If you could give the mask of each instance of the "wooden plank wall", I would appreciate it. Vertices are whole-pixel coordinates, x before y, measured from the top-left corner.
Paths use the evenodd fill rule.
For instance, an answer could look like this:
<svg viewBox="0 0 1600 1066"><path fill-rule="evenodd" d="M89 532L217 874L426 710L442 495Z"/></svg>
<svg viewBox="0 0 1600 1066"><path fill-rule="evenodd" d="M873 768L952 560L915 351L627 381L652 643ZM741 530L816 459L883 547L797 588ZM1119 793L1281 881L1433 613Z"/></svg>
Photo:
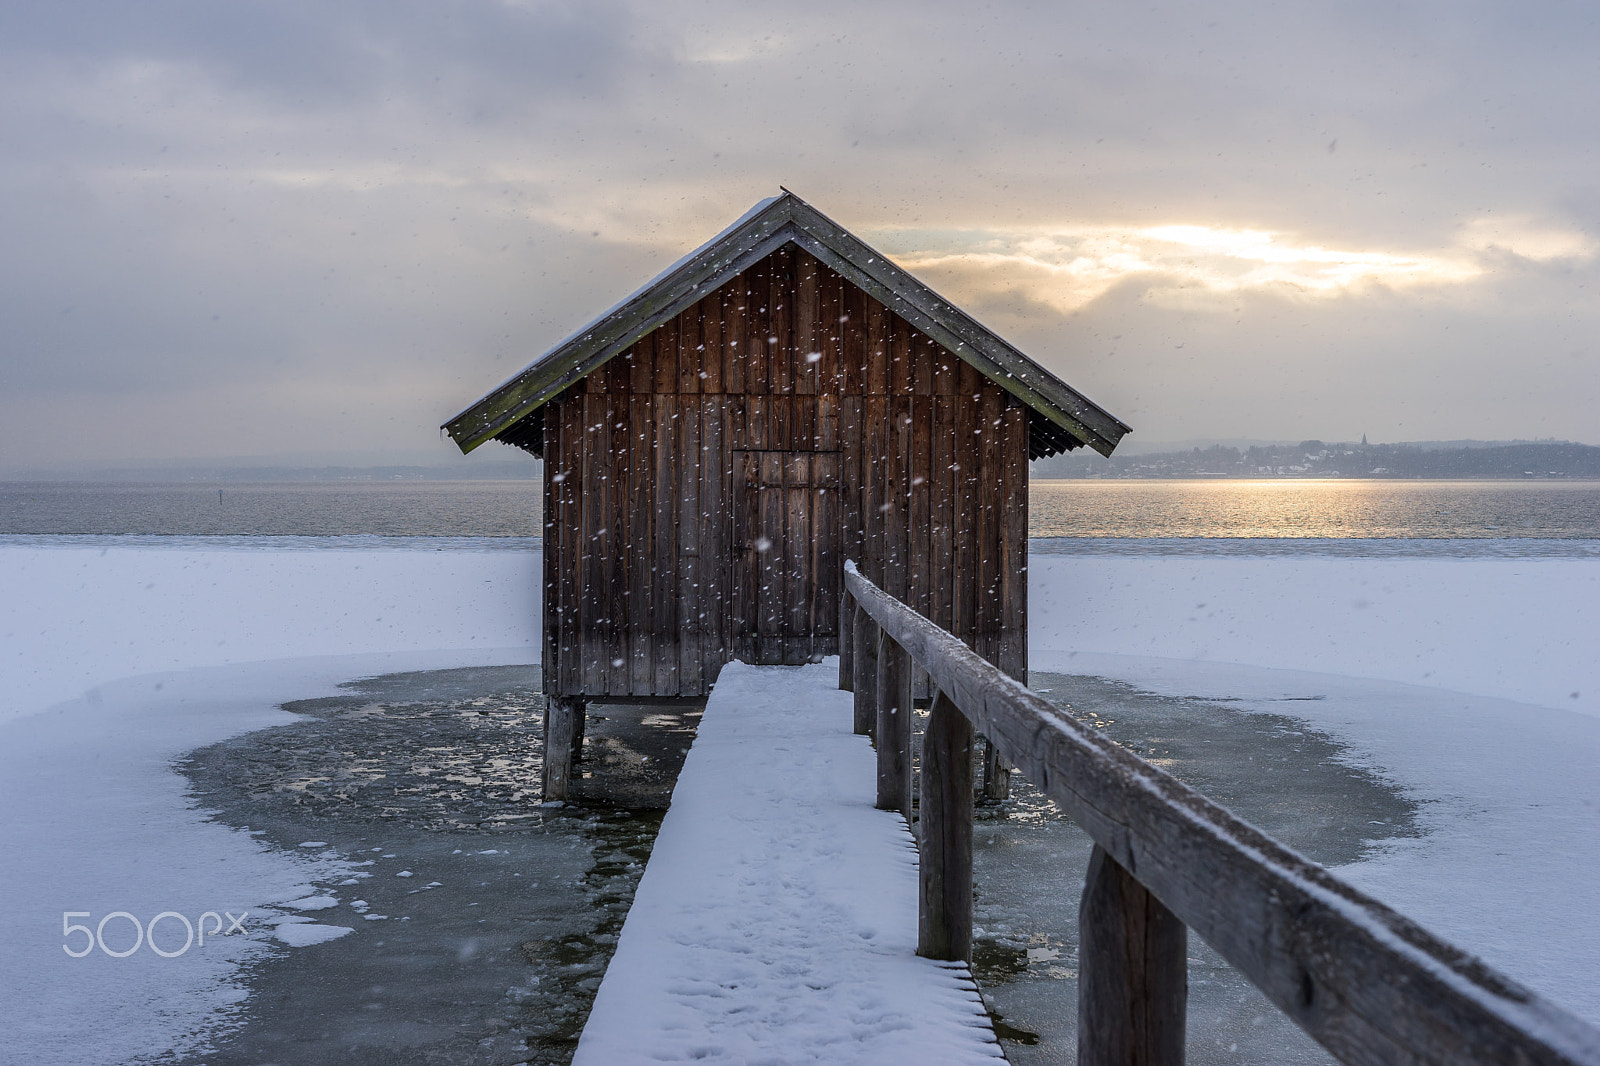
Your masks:
<svg viewBox="0 0 1600 1066"><path fill-rule="evenodd" d="M854 560L867 578L953 632L1010 675L1026 677L1026 564L1028 412L1020 402L797 247L789 245L640 340L551 403L545 418L545 676L547 693L562 695L702 695L744 636L733 631L733 452L838 452L840 473L840 557ZM836 642L836 621L821 621Z"/></svg>

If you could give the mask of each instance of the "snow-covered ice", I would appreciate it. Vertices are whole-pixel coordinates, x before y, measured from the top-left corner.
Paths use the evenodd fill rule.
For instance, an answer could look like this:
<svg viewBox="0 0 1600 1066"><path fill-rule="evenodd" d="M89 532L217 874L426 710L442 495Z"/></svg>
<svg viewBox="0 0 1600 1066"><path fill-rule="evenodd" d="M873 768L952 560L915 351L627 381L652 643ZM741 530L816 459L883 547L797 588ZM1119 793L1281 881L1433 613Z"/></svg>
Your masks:
<svg viewBox="0 0 1600 1066"><path fill-rule="evenodd" d="M540 604L539 556L536 552L418 550L395 547L318 550L312 546L254 548L231 541L226 547L200 547L192 537L159 547L144 537L133 547L0 542L0 720L82 695L97 685L136 675L231 663L333 655L537 647Z"/></svg>
<svg viewBox="0 0 1600 1066"><path fill-rule="evenodd" d="M352 928L308 923L304 924L279 924L274 931L277 939L290 946L299 948L315 945L339 938L354 931Z"/></svg>
<svg viewBox="0 0 1600 1066"><path fill-rule="evenodd" d="M1432 557L1419 558L1305 557L1037 555L1030 560L1029 642L1032 659L1084 652L1232 663L1397 681L1600 715L1600 558Z"/></svg>
<svg viewBox="0 0 1600 1066"><path fill-rule="evenodd" d="M604 1066L681 1061L724 1063L926 1064L1001 1061L999 1047L966 967L916 958L918 888L914 844L900 814L875 810L876 759L866 739L852 734L852 696L837 690L838 660L802 667L726 666L709 701L574 1059L575 1066Z"/></svg>
<svg viewBox="0 0 1600 1066"><path fill-rule="evenodd" d="M278 703L334 693L338 682L385 672L529 661L538 652L537 552L208 548L190 543L168 547L0 543L0 937L0 1061L116 1064L203 1044L246 996L238 968L255 951L281 949L267 915L366 873L324 858L316 846L272 853L248 834L209 823L170 763L187 750L290 720ZM1430 832L1340 871L1368 890L1557 999L1600 1021L1600 945L1593 724L1600 713L1600 559L1436 558L1274 558L1036 555L1030 577L1033 666L1119 678L1163 692L1227 696L1316 723L1425 804ZM243 935L207 934L205 943L169 960L145 948L119 960L97 950L80 959L63 952L63 912L91 912L90 924L119 909L146 923L159 914L249 913ZM104 928L109 947L132 944L132 926L118 918ZM165 951L182 945L182 924L166 918L157 935ZM1327 695L1325 701L1269 702L1287 691Z"/></svg>
<svg viewBox="0 0 1600 1066"><path fill-rule="evenodd" d="M247 995L238 968L273 936L265 905L302 900L350 873L309 846L293 855L270 851L250 835L207 822L170 764L183 753L240 733L293 721L279 703L338 692L340 682L387 672L527 661L538 634L537 560L517 553L208 549L185 547L95 547L0 545L0 909L0 1062L121 1064L166 1051L200 1048ZM204 942L168 959L144 947L118 959L97 949L75 959L86 933L63 937L64 923L96 926L117 910L103 931L107 947L117 952L135 944L134 927L170 910L207 931ZM183 947L182 923L167 917L157 929L163 951ZM212 935L209 914L249 915L232 935Z"/></svg>

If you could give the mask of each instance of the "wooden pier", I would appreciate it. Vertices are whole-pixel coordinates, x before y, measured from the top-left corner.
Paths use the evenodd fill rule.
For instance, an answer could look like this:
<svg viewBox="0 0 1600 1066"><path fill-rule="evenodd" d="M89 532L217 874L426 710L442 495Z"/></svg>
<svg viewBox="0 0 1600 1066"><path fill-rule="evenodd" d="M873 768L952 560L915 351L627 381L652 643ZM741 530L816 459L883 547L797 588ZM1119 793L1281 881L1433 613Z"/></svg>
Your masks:
<svg viewBox="0 0 1600 1066"><path fill-rule="evenodd" d="M852 728L852 698L836 689L834 665L752 667L736 663L725 667L714 689L577 1051L575 1066L673 1062L732 1063L761 1062L928 1066L1004 1061L966 963L918 958L917 848L900 813L875 809L874 751Z"/></svg>

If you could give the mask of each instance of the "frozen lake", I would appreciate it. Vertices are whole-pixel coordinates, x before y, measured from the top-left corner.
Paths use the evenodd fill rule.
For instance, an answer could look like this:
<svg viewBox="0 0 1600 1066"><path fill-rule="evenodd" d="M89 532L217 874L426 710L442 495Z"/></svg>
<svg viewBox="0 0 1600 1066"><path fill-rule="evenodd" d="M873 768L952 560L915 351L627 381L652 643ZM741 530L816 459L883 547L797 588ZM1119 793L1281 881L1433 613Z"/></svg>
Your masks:
<svg viewBox="0 0 1600 1066"><path fill-rule="evenodd" d="M385 701L339 684L394 672L528 663L538 649L538 554L479 542L274 540L16 540L0 545L4 702L0 709L0 852L0 927L12 948L0 973L0 1060L123 1063L174 1049L199 1049L247 1012L320 989L337 972L310 964L317 955L385 960L393 905L365 885L404 858L449 871L385 890L403 902L434 880L426 907L489 901L459 897L458 842L436 855L420 830L354 825L318 837L241 814L243 798L199 796L172 767L189 753L225 744L242 757L272 729L301 730L307 740L257 751L256 772L317 795L320 769L394 757L351 748L348 715ZM1358 884L1591 1019L1600 1019L1594 777L1600 668L1591 652L1600 601L1600 559L1591 554L1164 552L1036 554L1030 580L1034 683ZM985 821L978 887L988 993L1017 1035L1016 1061L1066 1061L1081 845L1073 829L1020 791L1015 805ZM62 951L62 913L273 911L330 896L299 915L306 934L209 941L205 955L71 958ZM1196 945L1194 1049L1216 1061L1316 1061ZM292 700L356 698L328 719L290 717L277 707ZM273 992L250 979L261 958L296 978ZM416 766L445 762L414 800L460 769L419 748ZM439 944L459 919L443 911L430 917ZM584 884L595 852L555 882ZM394 697L396 722L423 712L417 701ZM616 847L594 888L618 883ZM1530 878L1556 903L1529 905ZM347 912L359 898L384 922ZM302 753L277 769L269 750Z"/></svg>

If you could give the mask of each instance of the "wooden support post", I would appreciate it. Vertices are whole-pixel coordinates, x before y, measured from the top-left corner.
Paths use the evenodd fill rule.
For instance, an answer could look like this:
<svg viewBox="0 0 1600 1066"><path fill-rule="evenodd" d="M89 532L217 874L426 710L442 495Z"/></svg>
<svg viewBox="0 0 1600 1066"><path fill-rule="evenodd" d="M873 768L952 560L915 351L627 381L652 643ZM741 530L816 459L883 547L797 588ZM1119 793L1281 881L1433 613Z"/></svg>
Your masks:
<svg viewBox="0 0 1600 1066"><path fill-rule="evenodd" d="M879 635L877 626L865 611L857 605L852 632L854 680L854 734L876 737L878 659L877 652Z"/></svg>
<svg viewBox="0 0 1600 1066"><path fill-rule="evenodd" d="M986 801L998 802L1010 798L1010 768L989 740L985 738L983 742L983 796Z"/></svg>
<svg viewBox="0 0 1600 1066"><path fill-rule="evenodd" d="M840 662L839 688L845 691L854 691L854 643L853 634L856 609L853 597L841 587L839 593L838 646Z"/></svg>
<svg viewBox="0 0 1600 1066"><path fill-rule="evenodd" d="M935 692L924 734L919 815L919 930L917 955L938 960L971 962L973 884L972 877L973 819L973 726L943 692Z"/></svg>
<svg viewBox="0 0 1600 1066"><path fill-rule="evenodd" d="M582 698L547 696L544 725L544 755L542 789L544 801L567 800L570 791L572 776L572 757L578 717L584 713Z"/></svg>
<svg viewBox="0 0 1600 1066"><path fill-rule="evenodd" d="M571 749L573 764L583 761L583 746L586 724L586 710L587 700L575 697Z"/></svg>
<svg viewBox="0 0 1600 1066"><path fill-rule="evenodd" d="M912 810L911 744L912 740L911 661L909 655L887 635L880 632L877 660L877 808L887 810L899 810L910 822Z"/></svg>
<svg viewBox="0 0 1600 1066"><path fill-rule="evenodd" d="M1093 849L1080 908L1079 928L1078 1061L1081 1066L1182 1066L1185 1050L1185 1022L1187 987L1186 926L1098 845Z"/></svg>

